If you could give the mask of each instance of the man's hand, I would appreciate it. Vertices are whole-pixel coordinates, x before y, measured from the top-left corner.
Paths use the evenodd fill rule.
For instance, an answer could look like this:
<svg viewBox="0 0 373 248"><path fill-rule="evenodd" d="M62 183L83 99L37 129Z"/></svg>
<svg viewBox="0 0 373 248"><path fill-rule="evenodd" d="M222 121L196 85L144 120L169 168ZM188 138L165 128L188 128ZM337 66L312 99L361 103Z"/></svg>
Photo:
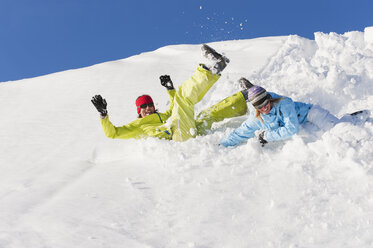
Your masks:
<svg viewBox="0 0 373 248"><path fill-rule="evenodd" d="M101 97L101 95L95 95L92 99L91 101L96 108L99 113L100 113L101 117L106 117L107 113L107 104L106 100Z"/></svg>
<svg viewBox="0 0 373 248"><path fill-rule="evenodd" d="M165 87L168 90L172 90L174 89L173 82L172 83L171 79L169 75L163 75L161 76L160 77L161 85Z"/></svg>

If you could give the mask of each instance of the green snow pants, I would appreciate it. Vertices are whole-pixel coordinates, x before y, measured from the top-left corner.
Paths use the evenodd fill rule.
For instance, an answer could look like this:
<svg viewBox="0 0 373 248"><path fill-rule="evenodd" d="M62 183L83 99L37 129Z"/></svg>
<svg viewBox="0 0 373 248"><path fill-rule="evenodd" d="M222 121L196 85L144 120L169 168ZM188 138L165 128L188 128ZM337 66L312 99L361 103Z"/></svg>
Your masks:
<svg viewBox="0 0 373 248"><path fill-rule="evenodd" d="M201 101L204 96L208 91L220 77L220 75L213 74L209 71L205 69L200 65L192 77L181 85L175 95L174 100L174 104L171 117L170 125L172 133L172 139L176 141L185 141L196 136L198 134L204 134L206 130L210 129L213 123L228 118L240 116L246 114L247 110L247 105L243 95L240 91L206 110L202 111L197 117L197 120L194 119L195 114L194 109L194 105Z"/></svg>

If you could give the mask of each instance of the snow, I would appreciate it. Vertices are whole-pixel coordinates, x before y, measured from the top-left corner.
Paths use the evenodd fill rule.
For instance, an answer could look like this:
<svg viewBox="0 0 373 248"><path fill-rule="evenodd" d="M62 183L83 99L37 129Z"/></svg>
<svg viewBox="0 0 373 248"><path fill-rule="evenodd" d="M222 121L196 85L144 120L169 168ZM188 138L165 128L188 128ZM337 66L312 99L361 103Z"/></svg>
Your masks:
<svg viewBox="0 0 373 248"><path fill-rule="evenodd" d="M2 120L0 124L0 248L41 247L148 247L373 247L373 123L372 119L359 126L341 122L325 134L310 124L304 125L298 134L289 140L271 143L262 148L257 140L252 139L234 148L224 148L217 146L220 140L242 123L248 116L239 117L216 124L210 134L180 143L151 138L140 140L112 140L105 137L100 127L98 114L90 102L92 95L100 94L107 99L109 113L114 124L121 125L136 119L135 98L141 94L151 94L159 111L165 111L169 102L167 94L159 82L159 75L169 74L177 86L191 75L199 62L204 62L200 54L200 45L179 45L164 47L152 52L76 70L67 71L36 78L0 83L0 92ZM289 96L296 100L319 104L337 116L363 109L373 110L373 68L372 27L367 27L364 32L332 33L315 33L315 40L309 40L295 35L211 43L212 47L224 52L231 62L219 80L196 108L197 112L240 90L237 80L243 76L273 92Z"/></svg>

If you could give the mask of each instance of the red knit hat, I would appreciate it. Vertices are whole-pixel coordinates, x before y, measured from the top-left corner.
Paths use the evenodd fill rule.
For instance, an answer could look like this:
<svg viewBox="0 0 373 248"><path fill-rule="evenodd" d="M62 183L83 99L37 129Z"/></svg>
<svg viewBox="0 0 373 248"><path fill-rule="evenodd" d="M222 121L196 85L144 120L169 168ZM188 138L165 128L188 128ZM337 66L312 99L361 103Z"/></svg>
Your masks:
<svg viewBox="0 0 373 248"><path fill-rule="evenodd" d="M152 99L149 95L141 95L143 96L139 96L136 100L137 113L139 114L140 112L140 108L141 110L140 106L144 104L152 103L154 104L153 100Z"/></svg>

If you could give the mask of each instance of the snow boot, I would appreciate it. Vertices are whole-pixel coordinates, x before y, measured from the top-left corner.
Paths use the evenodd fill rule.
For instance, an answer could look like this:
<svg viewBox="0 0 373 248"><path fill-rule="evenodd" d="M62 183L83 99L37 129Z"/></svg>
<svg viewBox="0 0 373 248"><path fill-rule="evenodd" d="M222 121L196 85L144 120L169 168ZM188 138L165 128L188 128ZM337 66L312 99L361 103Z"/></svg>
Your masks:
<svg viewBox="0 0 373 248"><path fill-rule="evenodd" d="M239 83L241 88L245 90L247 90L253 86L254 86L250 81L243 77L239 79Z"/></svg>
<svg viewBox="0 0 373 248"><path fill-rule="evenodd" d="M361 110L348 114L344 115L340 120L342 121L340 122L348 122L353 124L354 125L361 125L365 123L366 121L370 116L370 111L368 110Z"/></svg>
<svg viewBox="0 0 373 248"><path fill-rule="evenodd" d="M252 87L253 86L254 86L250 81L243 77L239 79L239 84L240 86L243 90L241 92L243 95L246 101L248 101L248 89Z"/></svg>
<svg viewBox="0 0 373 248"><path fill-rule="evenodd" d="M209 67L210 71L215 74L220 74L224 69L230 61L229 60L228 58L222 55L217 52L212 48L209 46L205 44L203 44L201 49L202 49L203 56L210 60L212 60L214 64L213 65Z"/></svg>

